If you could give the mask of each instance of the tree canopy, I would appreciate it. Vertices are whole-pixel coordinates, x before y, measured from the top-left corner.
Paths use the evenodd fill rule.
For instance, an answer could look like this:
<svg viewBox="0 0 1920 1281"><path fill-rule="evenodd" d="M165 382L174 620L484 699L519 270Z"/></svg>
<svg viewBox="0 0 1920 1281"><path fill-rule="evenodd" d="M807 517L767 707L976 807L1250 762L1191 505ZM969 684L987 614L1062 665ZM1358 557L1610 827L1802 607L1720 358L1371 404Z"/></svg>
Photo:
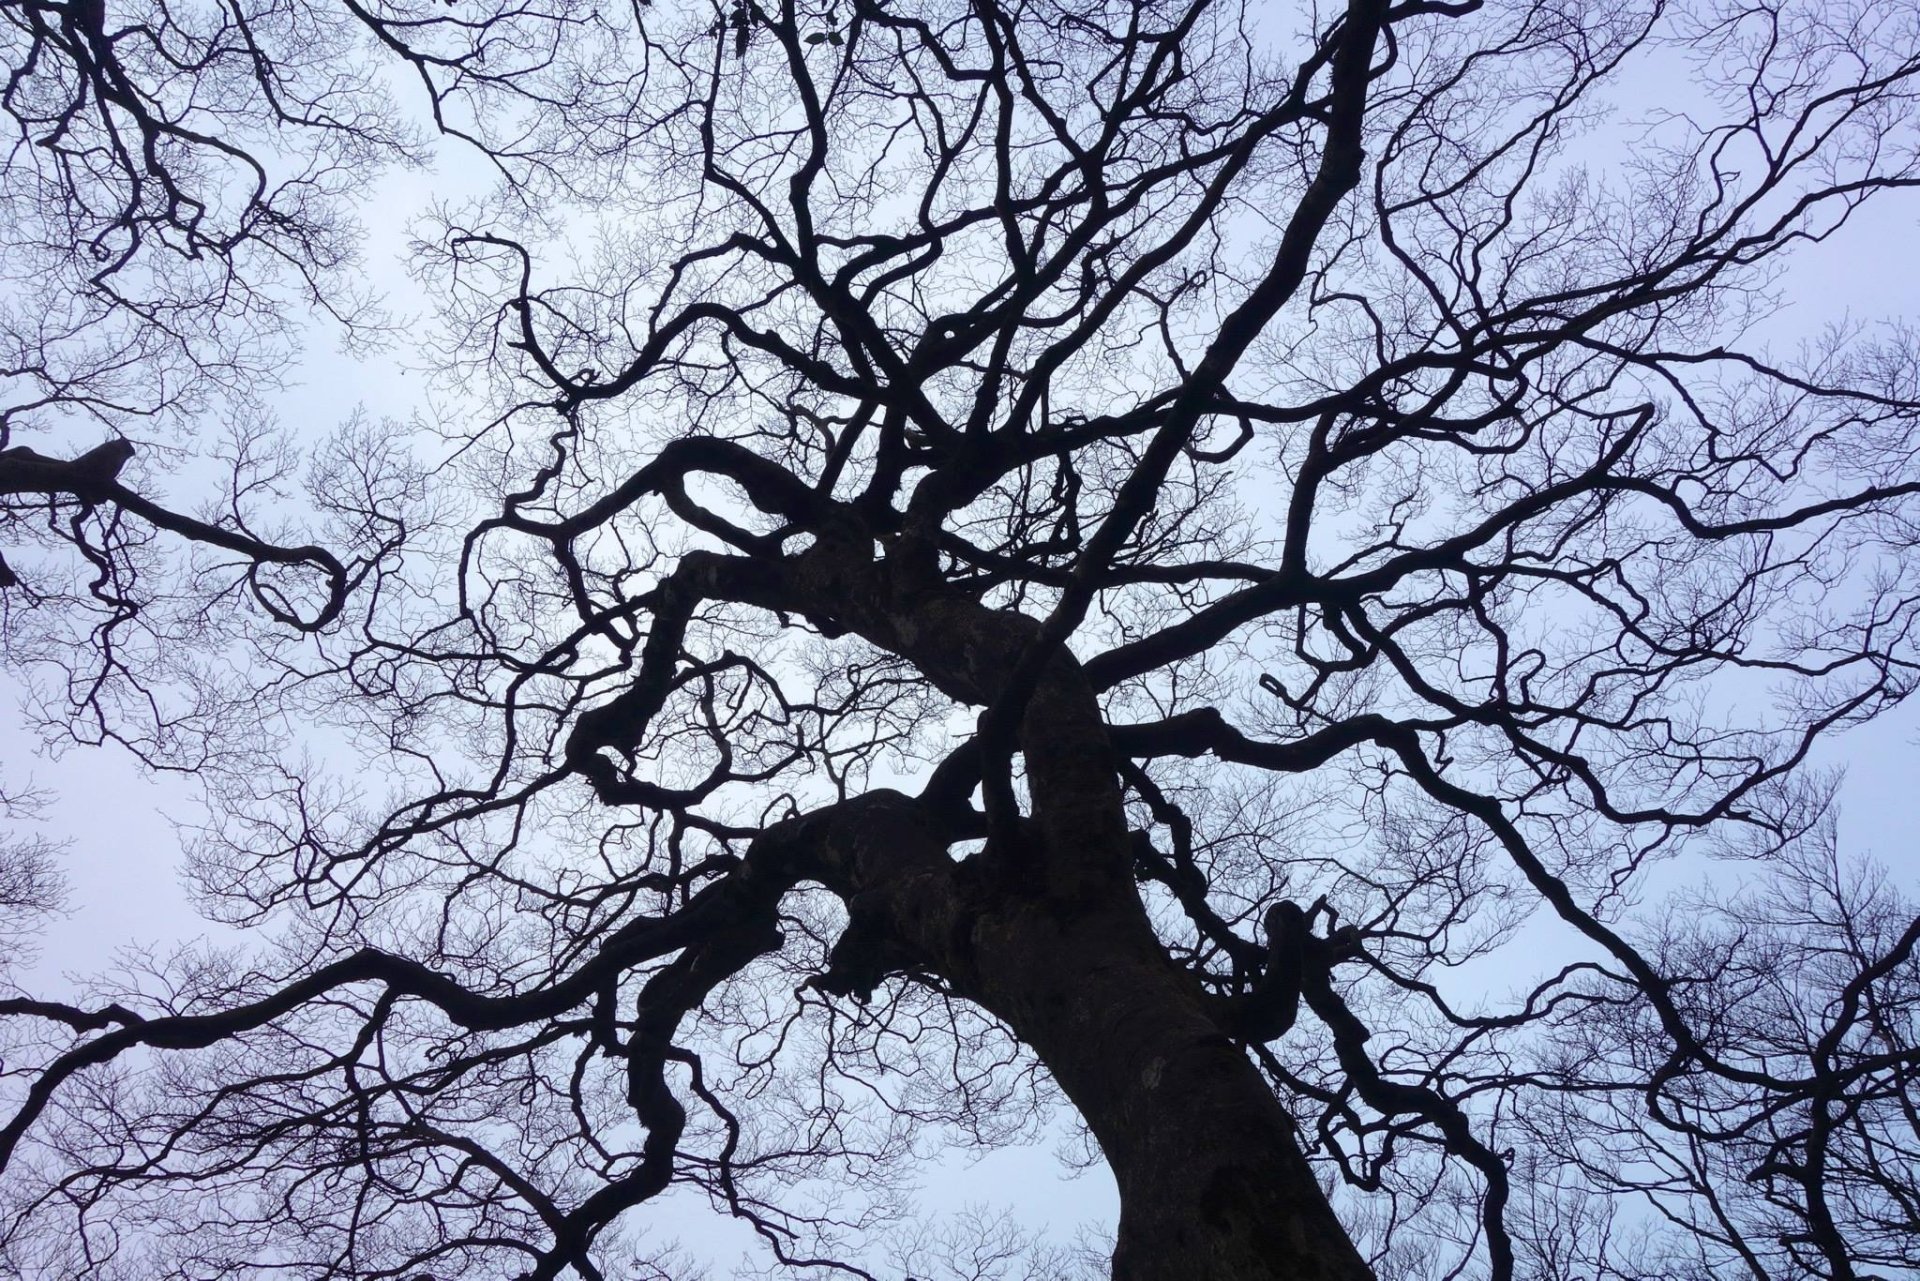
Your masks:
<svg viewBox="0 0 1920 1281"><path fill-rule="evenodd" d="M200 908L252 941L125 960L70 995L15 971L1 997L0 1272L23 1277L402 1280L695 1277L664 1245L692 1203L751 1227L766 1276L1219 1278L1859 1278L1920 1270L1920 923L1909 885L1836 840L1831 739L1901 705L1920 674L1920 336L1900 317L1793 312L1825 253L1889 208L1910 242L1920 166L1920 9L1858 0L1354 0L1327 8L1196 0L5 0L0 5L0 644L48 741L118 747L196 787L186 872ZM939 1229L903 1222L919 1162L1065 1129L1081 1133L1120 1191L1110 1264L985 1217ZM334 427L300 412L300 351L399 352L427 391L417 414L373 404ZM49 845L0 839L0 938L59 899ZM407 290L356 251L369 220L412 237Z"/></svg>

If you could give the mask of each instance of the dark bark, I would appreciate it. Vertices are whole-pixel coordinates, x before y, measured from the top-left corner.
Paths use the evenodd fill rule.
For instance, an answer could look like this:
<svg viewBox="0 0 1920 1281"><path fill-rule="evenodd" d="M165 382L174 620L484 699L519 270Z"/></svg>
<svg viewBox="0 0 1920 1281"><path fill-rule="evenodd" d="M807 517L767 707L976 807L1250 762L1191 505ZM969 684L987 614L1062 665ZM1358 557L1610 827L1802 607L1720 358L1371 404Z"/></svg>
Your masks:
<svg viewBox="0 0 1920 1281"><path fill-rule="evenodd" d="M1371 1273L1347 1238L1297 1144L1293 1123L1269 1086L1224 1030L1199 984L1166 955L1129 880L1067 909L1039 880L1009 880L985 855L956 865L946 857L936 818L912 798L881 791L787 825L757 845L749 866L780 881L819 879L844 896L854 917L826 985L857 993L894 967L936 971L953 989L1004 1020L1044 1063L1096 1137L1117 1181L1122 1211L1113 1273L1117 1281L1264 1281L1281 1278L1370 1278ZM1046 860L1037 836L1023 857Z"/></svg>
<svg viewBox="0 0 1920 1281"><path fill-rule="evenodd" d="M1137 905L1117 896L1113 904L1063 920L1037 907L1013 908L981 919L974 933L980 1001L1008 1022L1048 1067L1096 1136L1117 1180L1122 1208L1114 1267L1115 1281L1189 1281L1193 1278L1368 1278L1372 1275L1346 1237L1296 1142L1292 1123L1270 1088L1207 1011L1197 984L1170 964Z"/></svg>

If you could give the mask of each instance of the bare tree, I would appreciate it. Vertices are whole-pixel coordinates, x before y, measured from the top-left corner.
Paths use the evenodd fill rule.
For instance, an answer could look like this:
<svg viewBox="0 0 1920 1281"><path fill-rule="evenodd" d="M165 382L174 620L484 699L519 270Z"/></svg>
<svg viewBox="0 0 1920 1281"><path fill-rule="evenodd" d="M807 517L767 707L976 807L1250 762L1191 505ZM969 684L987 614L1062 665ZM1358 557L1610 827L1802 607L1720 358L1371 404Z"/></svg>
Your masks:
<svg viewBox="0 0 1920 1281"><path fill-rule="evenodd" d="M206 911L267 940L244 956L192 950L126 966L84 1001L7 998L4 1267L27 1277L684 1277L647 1207L696 1195L757 1231L778 1274L1068 1276L1082 1261L991 1214L901 1234L915 1164L929 1147L1031 1137L1063 1101L1119 1184L1115 1278L1861 1278L1920 1269L1920 918L1901 883L1839 848L1819 745L1913 691L1920 584L1920 342L1902 323L1783 327L1794 252L1849 235L1857 210L1920 185L1920 11L1853 0L1694 4L1354 0L1324 13L1203 0L879 0L588 7L569 0L188 5L9 0L5 193L46 303L9 305L6 517L9 656L39 682L49 732L113 739L204 786L191 875ZM349 215L375 164L418 160L438 137L493 166L492 196L423 210L416 265L440 319L416 335L447 406L433 432L358 419L325 442L208 426L320 309L352 327ZM193 517L122 478L135 425L161 416L226 479Z"/></svg>

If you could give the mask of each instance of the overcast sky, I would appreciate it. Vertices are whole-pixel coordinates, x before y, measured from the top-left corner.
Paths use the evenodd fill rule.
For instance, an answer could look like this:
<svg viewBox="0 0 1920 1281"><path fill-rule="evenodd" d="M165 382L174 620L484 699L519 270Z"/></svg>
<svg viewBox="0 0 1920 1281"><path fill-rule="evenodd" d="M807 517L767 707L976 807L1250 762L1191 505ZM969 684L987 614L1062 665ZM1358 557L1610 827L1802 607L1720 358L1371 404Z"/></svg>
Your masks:
<svg viewBox="0 0 1920 1281"><path fill-rule="evenodd" d="M34 781L53 795L45 830L68 843L65 863L72 889L72 911L52 922L44 936L40 964L26 976L26 985L50 995L69 988L64 976L99 970L119 948L137 945L164 949L197 937L228 938L193 915L180 883L180 843L168 817L192 815L193 796L178 780L145 778L118 750L70 751L57 760L47 757L20 725L17 686L0 687L0 761L10 784ZM1850 316L1857 319L1911 315L1920 296L1920 220L1911 201L1870 208L1846 235L1801 253L1784 287L1791 303L1767 328L1776 346ZM1873 854L1910 888L1920 879L1914 836L1915 787L1920 771L1920 708L1910 705L1825 746L1820 763L1846 768L1841 831L1844 851ZM1024 1220L1067 1238L1083 1223L1109 1223L1116 1207L1111 1182L1101 1170L1063 1181L1048 1144L1000 1154L972 1166L960 1158L927 1170L928 1208L951 1210L969 1203L1014 1204ZM353 359L340 355L324 337L311 350L294 386L278 402L289 423L323 431L362 407L376 415L403 417L419 407L419 380L406 375L398 358ZM399 265L407 214L429 193L445 195L465 171L452 161L435 173L397 176L385 183L379 207L369 216L368 270L402 313L416 305ZM685 1228L689 1241L738 1241L713 1215ZM647 1217L678 1217L670 1201L639 1212Z"/></svg>

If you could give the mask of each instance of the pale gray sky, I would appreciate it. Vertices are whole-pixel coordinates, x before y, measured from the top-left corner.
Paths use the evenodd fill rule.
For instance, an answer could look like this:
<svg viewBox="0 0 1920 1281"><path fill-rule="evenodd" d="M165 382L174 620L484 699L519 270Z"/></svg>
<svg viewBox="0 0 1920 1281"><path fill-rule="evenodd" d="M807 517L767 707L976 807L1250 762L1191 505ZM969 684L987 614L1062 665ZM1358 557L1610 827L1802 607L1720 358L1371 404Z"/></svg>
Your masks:
<svg viewBox="0 0 1920 1281"><path fill-rule="evenodd" d="M0 758L10 782L32 779L53 794L46 830L70 843L65 862L72 889L72 911L47 927L40 964L25 977L26 985L51 994L65 986L60 974L97 970L117 948L136 945L164 948L198 936L228 937L197 920L180 885L180 850L167 815L191 813L192 795L178 780L147 778L118 750L70 751L56 760L42 755L17 722L13 689L0 688ZM1783 289L1792 302L1769 327L1776 343L1839 319L1912 314L1920 297L1920 218L1910 202L1873 207L1843 236L1802 253ZM1920 854L1915 847L1915 785L1920 776L1920 708L1910 706L1834 740L1823 750L1822 762L1846 768L1841 834L1848 851L1870 852L1909 887L1920 881ZM965 1154L928 1168L924 1196L930 1210L949 1212L973 1203L1011 1204L1028 1224L1069 1240L1082 1224L1109 1224L1116 1209L1111 1180L1100 1170L1063 1180L1049 1142L968 1162ZM363 407L376 415L403 417L419 408L421 385L393 360L342 357L324 338L309 351L295 387L277 401L288 422L321 430ZM369 217L368 270L403 313L419 305L398 265L409 211L471 173L460 160L449 160L438 173L398 175L389 180ZM690 1242L723 1252L739 1239L735 1230L704 1214L687 1216L678 1231ZM682 1209L669 1203L640 1213L674 1223Z"/></svg>

